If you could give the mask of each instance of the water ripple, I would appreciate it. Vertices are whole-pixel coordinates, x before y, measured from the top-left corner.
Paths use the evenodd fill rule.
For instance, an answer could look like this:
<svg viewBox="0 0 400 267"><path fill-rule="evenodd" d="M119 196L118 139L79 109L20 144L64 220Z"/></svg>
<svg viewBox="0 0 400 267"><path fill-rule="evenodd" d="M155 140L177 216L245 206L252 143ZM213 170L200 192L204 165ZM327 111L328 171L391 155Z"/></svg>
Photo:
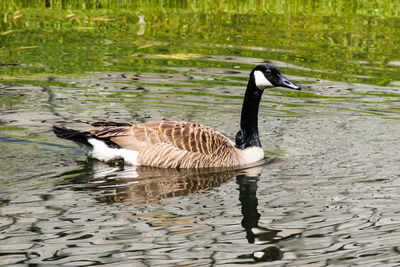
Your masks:
<svg viewBox="0 0 400 267"><path fill-rule="evenodd" d="M70 127L84 129L85 125L69 122L73 118L141 122L160 119L191 120L217 128L230 137L236 134L243 94L249 71L237 69L171 66L168 70L172 73L125 73L96 74L91 77L69 78L55 78L56 85L42 84L1 85L2 96L9 102L0 106L1 131L0 146L5 160L1 161L0 231L0 264L103 265L125 264L138 266L161 265L246 265L271 260L273 266L332 265L393 266L400 260L399 237L400 213L396 208L399 197L398 130L400 88L336 82L296 75L289 76L304 85L301 93L276 88L266 92L260 107L260 132L265 153L280 157L281 161L264 166L251 173L235 170L202 171L164 170L143 167L111 166L87 159L75 146L63 143L52 135L50 125L68 123ZM203 60L245 63L240 57L203 57ZM300 70L283 62L274 62L287 70ZM248 63L258 59L248 58Z"/></svg>

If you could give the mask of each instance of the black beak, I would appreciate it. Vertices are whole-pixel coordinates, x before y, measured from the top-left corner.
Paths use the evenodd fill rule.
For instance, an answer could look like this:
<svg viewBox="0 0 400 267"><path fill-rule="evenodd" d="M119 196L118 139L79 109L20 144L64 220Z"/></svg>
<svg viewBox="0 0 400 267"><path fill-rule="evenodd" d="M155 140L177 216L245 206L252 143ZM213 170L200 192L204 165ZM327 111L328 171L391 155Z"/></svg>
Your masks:
<svg viewBox="0 0 400 267"><path fill-rule="evenodd" d="M282 75L280 75L279 84L277 86L285 87L290 88L296 90L301 90L301 87L300 86L293 83L285 77Z"/></svg>

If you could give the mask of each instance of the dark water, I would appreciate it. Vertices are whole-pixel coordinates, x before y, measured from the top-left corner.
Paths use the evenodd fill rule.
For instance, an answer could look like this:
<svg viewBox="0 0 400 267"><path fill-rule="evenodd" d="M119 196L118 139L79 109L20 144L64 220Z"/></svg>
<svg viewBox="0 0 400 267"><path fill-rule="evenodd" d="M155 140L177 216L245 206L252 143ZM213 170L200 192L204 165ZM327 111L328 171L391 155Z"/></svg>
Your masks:
<svg viewBox="0 0 400 267"><path fill-rule="evenodd" d="M256 263L252 253L267 249L277 265L285 264L294 266L310 264L333 265L392 265L400 260L398 243L400 219L397 206L400 195L398 150L399 146L398 101L399 88L323 81L303 85L305 91L292 95L293 91L277 90L266 92L261 105L260 133L264 149L268 155L277 156L282 160L245 171L185 171L113 166L89 160L74 146L55 138L49 126L60 123L82 129L86 126L70 122L74 117L140 122L165 118L191 120L209 125L232 137L237 131L244 84L207 86L201 83L213 79L199 74L217 73L233 83L231 76L245 77L248 73L234 70L196 69L183 69L192 75L137 73L100 74L87 78L56 78L64 83L73 81L83 86L75 88L29 85L2 85L3 95L22 98L17 104L3 107L1 119L8 122L9 133L23 131L30 139L10 134L1 138L2 162L1 263L28 263L85 265L89 264L179 265L232 265ZM300 83L306 78L289 76Z"/></svg>
<svg viewBox="0 0 400 267"><path fill-rule="evenodd" d="M41 24L33 19L18 25L19 12L8 14L18 18L9 25L2 21L0 78L0 264L144 266L304 266L396 266L400 261L400 188L399 175L400 105L399 66L394 44L399 36L396 17L299 15L286 16L269 14L271 24L259 20L262 15L200 14L190 16L165 13L145 16L146 23L138 23L138 14L121 24L103 21L101 25L86 25L95 28L73 28L68 24ZM259 128L266 160L264 165L242 170L165 170L136 166L110 166L87 158L75 145L56 138L51 131L51 125L61 124L80 130L87 126L72 122L73 118L138 122L164 119L192 121L210 126L233 138L238 129L242 99L250 68L266 60L275 64L292 80L303 87L301 93L277 88L265 91L260 108ZM358 22L357 27L342 25L342 21ZM84 27L85 22L70 21L74 27ZM262 38L255 34L261 28L267 33ZM12 24L16 32L8 32Z"/></svg>

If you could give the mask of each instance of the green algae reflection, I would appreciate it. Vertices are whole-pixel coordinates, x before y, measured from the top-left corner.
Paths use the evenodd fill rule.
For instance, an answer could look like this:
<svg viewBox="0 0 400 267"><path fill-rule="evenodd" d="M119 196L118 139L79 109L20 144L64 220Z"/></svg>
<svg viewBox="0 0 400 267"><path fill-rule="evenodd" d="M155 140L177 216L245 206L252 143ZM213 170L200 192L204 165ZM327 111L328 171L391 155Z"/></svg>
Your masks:
<svg viewBox="0 0 400 267"><path fill-rule="evenodd" d="M126 71L147 72L172 72L174 67L235 68L249 70L254 65L246 62L246 58L287 62L294 65L285 68L285 73L316 78L383 85L387 85L400 80L399 55L395 44L400 43L399 21L400 13L400 4L392 1L316 1L312 2L293 0L280 3L268 1L177 1L84 1L80 0L70 1L55 0L17 1L3 1L0 6L0 77L46 74L63 75L67 74L82 75L92 72ZM170 58L158 58L153 55L170 55Z"/></svg>

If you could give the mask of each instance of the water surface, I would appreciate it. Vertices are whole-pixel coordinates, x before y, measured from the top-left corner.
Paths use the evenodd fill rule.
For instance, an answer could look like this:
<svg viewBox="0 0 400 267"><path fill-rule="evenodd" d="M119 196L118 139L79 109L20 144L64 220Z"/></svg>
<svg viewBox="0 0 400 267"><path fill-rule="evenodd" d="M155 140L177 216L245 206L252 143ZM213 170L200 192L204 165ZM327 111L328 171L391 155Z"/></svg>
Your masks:
<svg viewBox="0 0 400 267"><path fill-rule="evenodd" d="M400 261L398 241L400 237L399 179L400 97L398 56L393 45L398 37L398 17L390 13L348 15L344 13L317 14L307 17L294 11L287 17L279 13L237 12L215 13L196 11L191 14L168 11L137 14L126 10L119 15L101 10L46 10L48 24L35 19L35 12L23 9L4 12L1 37L0 131L0 193L0 264L87 265L116 265L155 266L266 265L258 258L265 251L264 261L269 260L271 266L333 265L392 266ZM88 126L73 122L73 118L141 122L164 119L192 121L214 127L232 139L237 132L243 95L250 69L261 62L270 62L281 68L289 78L303 87L301 92L278 88L266 90L260 108L259 130L267 161L265 165L241 170L163 170L138 166L111 166L89 159L73 144L56 138L51 131L51 125L59 124L82 130ZM87 12L87 24L82 18ZM269 21L259 19L268 15ZM350 22L359 26L350 28Z"/></svg>

